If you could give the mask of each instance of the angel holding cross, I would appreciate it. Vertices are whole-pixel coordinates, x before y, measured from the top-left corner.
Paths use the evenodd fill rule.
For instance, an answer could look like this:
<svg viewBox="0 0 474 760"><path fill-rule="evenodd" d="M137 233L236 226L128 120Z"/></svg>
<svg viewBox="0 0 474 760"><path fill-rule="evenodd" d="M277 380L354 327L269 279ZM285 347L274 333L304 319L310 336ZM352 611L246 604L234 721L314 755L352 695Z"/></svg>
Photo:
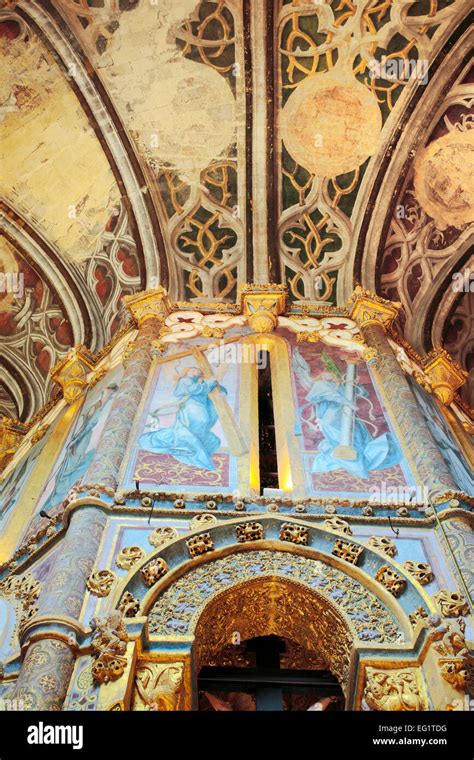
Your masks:
<svg viewBox="0 0 474 760"><path fill-rule="evenodd" d="M323 352L321 356L325 369L313 375L309 365L297 348L293 355L293 366L295 374L302 387L306 390L306 403L302 405L298 411L298 422L295 433L301 435L303 423L321 433L323 437L319 444L311 469L311 473L321 473L342 469L357 477L368 479L370 471L386 469L400 463L402 456L398 444L390 431L377 435L378 430L373 421L372 405L365 387L357 383L356 376L357 363L359 359L347 360L347 369L345 375L330 356ZM368 411L368 419L363 419L361 405L366 403Z"/></svg>

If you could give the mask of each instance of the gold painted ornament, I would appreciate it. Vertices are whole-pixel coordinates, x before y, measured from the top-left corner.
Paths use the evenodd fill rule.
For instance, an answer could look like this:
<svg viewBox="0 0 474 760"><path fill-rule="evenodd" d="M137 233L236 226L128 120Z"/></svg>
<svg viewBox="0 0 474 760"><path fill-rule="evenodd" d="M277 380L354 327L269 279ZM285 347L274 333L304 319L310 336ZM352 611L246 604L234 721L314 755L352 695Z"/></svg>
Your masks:
<svg viewBox="0 0 474 760"><path fill-rule="evenodd" d="M98 597L104 597L108 596L117 578L115 573L106 569L101 570L95 570L88 578L86 582L87 587L91 594Z"/></svg>
<svg viewBox="0 0 474 760"><path fill-rule="evenodd" d="M296 162L316 177L333 177L356 170L370 156L378 151L382 126L382 117L375 95L354 77L350 66L338 66L326 73L319 73L305 79L290 96L282 111L281 134L285 147Z"/></svg>
<svg viewBox="0 0 474 760"><path fill-rule="evenodd" d="M463 131L455 129L431 143L417 155L415 163L414 186L416 198L426 213L435 220L438 229L442 230L449 226L462 227L474 220L474 185L472 179L474 172L474 128Z"/></svg>
<svg viewBox="0 0 474 760"><path fill-rule="evenodd" d="M155 547L163 546L171 541L176 539L179 535L177 529L170 526L156 527L149 536L148 540L151 545Z"/></svg>
<svg viewBox="0 0 474 760"><path fill-rule="evenodd" d="M137 546L123 547L118 554L115 561L117 566L118 567L125 570L129 570L137 563L145 557L145 551L141 548Z"/></svg>

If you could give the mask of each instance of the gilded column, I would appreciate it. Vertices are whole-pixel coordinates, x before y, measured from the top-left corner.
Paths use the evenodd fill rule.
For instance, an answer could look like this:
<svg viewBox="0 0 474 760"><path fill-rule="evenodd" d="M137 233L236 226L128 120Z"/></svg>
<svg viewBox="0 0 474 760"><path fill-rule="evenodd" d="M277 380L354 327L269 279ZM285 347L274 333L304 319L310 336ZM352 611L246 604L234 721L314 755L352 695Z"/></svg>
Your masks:
<svg viewBox="0 0 474 760"><path fill-rule="evenodd" d="M127 307L138 324L138 334L127 362L127 368L114 401L94 458L84 479L85 483L115 488L120 467L138 406L141 399L152 361L151 345L154 340L158 339L164 320L171 310L170 304L163 288L158 288L124 298Z"/></svg>
<svg viewBox="0 0 474 760"><path fill-rule="evenodd" d="M85 506L72 513L67 533L56 556L39 600L39 611L23 629L21 643L26 652L14 695L23 701L28 710L61 710L73 668L77 644L76 633L81 630L79 619L88 577L93 569L107 517L106 513L99 508ZM127 306L138 324L138 335L130 354L125 375L122 381L97 448L97 452L86 476L86 481L116 488L118 473L138 405L144 389L152 359L151 342L158 338L164 319L171 309L164 289L158 288L125 299Z"/></svg>
<svg viewBox="0 0 474 760"><path fill-rule="evenodd" d="M386 333L386 328L397 316L399 305L383 299L359 288L351 299L352 310L351 316L359 324L366 343L377 352L377 360L374 366L374 371L379 380L381 388L390 406L397 425L422 483L431 495L441 492L457 491L458 489L431 434L413 393L389 343Z"/></svg>

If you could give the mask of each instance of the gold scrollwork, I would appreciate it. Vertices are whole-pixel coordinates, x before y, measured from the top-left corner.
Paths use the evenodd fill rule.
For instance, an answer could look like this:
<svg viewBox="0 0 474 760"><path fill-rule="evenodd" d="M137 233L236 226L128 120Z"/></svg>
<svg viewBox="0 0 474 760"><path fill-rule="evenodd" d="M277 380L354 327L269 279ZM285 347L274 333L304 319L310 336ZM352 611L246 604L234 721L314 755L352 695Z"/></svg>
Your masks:
<svg viewBox="0 0 474 760"><path fill-rule="evenodd" d="M170 526L162 526L154 529L148 538L149 543L154 547L158 547L162 546L179 537L177 529Z"/></svg>
<svg viewBox="0 0 474 760"><path fill-rule="evenodd" d="M104 597L108 596L114 584L117 579L117 575L113 572L104 568L103 570L95 570L88 578L86 582L87 587L91 594L98 597Z"/></svg>
<svg viewBox="0 0 474 760"><path fill-rule="evenodd" d="M115 560L117 567L126 570L130 570L131 568L145 557L145 551L141 548L137 546L132 546L128 547L125 547L120 550Z"/></svg>
<svg viewBox="0 0 474 760"><path fill-rule="evenodd" d="M394 557L397 552L397 549L395 544L390 538L382 536L371 536L368 541L368 544L370 547L382 552L390 557Z"/></svg>
<svg viewBox="0 0 474 760"><path fill-rule="evenodd" d="M410 560L404 562L403 566L406 571L422 585L427 585L434 579L434 575L431 566L427 563Z"/></svg>

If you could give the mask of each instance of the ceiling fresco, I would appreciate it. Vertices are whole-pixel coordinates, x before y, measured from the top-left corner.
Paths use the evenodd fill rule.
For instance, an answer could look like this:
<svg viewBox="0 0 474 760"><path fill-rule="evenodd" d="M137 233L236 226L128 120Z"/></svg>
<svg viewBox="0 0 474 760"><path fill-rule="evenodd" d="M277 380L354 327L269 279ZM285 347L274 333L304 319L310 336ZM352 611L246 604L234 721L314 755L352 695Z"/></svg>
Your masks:
<svg viewBox="0 0 474 760"><path fill-rule="evenodd" d="M73 345L82 344L98 352L122 326L121 297L162 283L173 300L212 304L235 302L240 284L285 281L294 304L343 305L357 283L403 304L399 325L404 336L422 356L441 343L469 372L473 366L471 280L474 201L469 181L474 156L472 46L467 20L469 0L305 0L158 0L0 0L0 275L21 275L22 295L9 288L0 292L0 414L26 421L56 393L48 372ZM459 272L465 284L457 290L451 286ZM467 384L463 399L472 404Z"/></svg>

